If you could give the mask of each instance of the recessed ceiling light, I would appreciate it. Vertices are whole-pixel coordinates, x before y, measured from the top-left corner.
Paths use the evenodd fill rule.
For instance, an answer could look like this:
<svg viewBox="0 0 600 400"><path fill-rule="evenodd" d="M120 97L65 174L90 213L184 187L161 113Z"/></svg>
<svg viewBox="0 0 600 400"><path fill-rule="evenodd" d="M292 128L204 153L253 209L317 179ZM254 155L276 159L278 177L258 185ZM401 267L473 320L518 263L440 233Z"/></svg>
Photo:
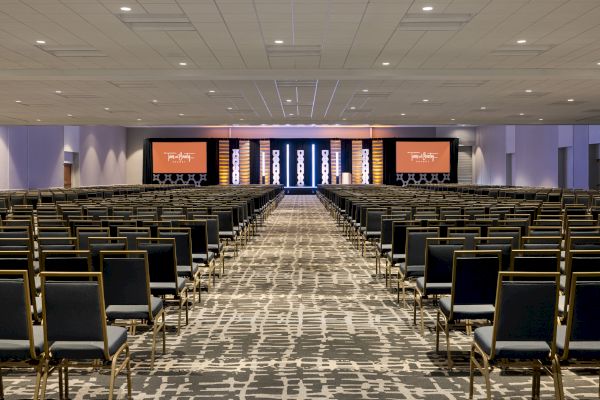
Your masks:
<svg viewBox="0 0 600 400"><path fill-rule="evenodd" d="M180 116L180 117L186 115L182 113L177 114Z"/></svg>
<svg viewBox="0 0 600 400"><path fill-rule="evenodd" d="M122 6L121 8L120 6L120 10L124 12L128 12L132 10L131 7L126 6Z"/></svg>
<svg viewBox="0 0 600 400"><path fill-rule="evenodd" d="M385 66L389 66L390 64L390 62L382 62L382 65Z"/></svg>
<svg viewBox="0 0 600 400"><path fill-rule="evenodd" d="M479 108L482 110L486 110L488 108L484 106L483 106Z"/></svg>
<svg viewBox="0 0 600 400"><path fill-rule="evenodd" d="M46 44L46 41L44 40L36 40L36 44L40 44L41 45Z"/></svg>
<svg viewBox="0 0 600 400"><path fill-rule="evenodd" d="M543 121L544 119L543 118L539 118L539 121Z"/></svg>
<svg viewBox="0 0 600 400"><path fill-rule="evenodd" d="M244 118L240 118L240 121L244 121Z"/></svg>
<svg viewBox="0 0 600 400"><path fill-rule="evenodd" d="M527 42L527 40L523 39L519 39L518 41L517 39L517 44L526 44Z"/></svg>
<svg viewBox="0 0 600 400"><path fill-rule="evenodd" d="M215 93L215 90L209 90L209 93Z"/></svg>
<svg viewBox="0 0 600 400"><path fill-rule="evenodd" d="M179 62L179 65L182 66L187 66L187 62Z"/></svg>
<svg viewBox="0 0 600 400"><path fill-rule="evenodd" d="M451 121L455 121L455 118L451 118Z"/></svg>
<svg viewBox="0 0 600 400"><path fill-rule="evenodd" d="M233 110L233 107L227 107L227 110Z"/></svg>
<svg viewBox="0 0 600 400"><path fill-rule="evenodd" d="M433 7L431 6L426 6L422 7L422 10L425 11L432 11L433 9Z"/></svg>
<svg viewBox="0 0 600 400"><path fill-rule="evenodd" d="M105 111L109 111L111 109L109 107L105 107L104 109Z"/></svg>
<svg viewBox="0 0 600 400"><path fill-rule="evenodd" d="M20 100L15 100L15 103L22 103L22 101Z"/></svg>
<svg viewBox="0 0 600 400"><path fill-rule="evenodd" d="M290 113L289 116L294 116L294 113Z"/></svg>
<svg viewBox="0 0 600 400"><path fill-rule="evenodd" d="M350 107L350 110L355 110L356 108L357 107L354 106Z"/></svg>
<svg viewBox="0 0 600 400"><path fill-rule="evenodd" d="M423 99L422 102L429 102L429 99Z"/></svg>
<svg viewBox="0 0 600 400"><path fill-rule="evenodd" d="M71 114L67 114L68 117L73 117L73 115Z"/></svg>
<svg viewBox="0 0 600 400"><path fill-rule="evenodd" d="M369 90L367 89L362 89L362 92L365 93L369 92Z"/></svg>
<svg viewBox="0 0 600 400"><path fill-rule="evenodd" d="M568 102L572 102L576 101L572 98L567 99Z"/></svg>
<svg viewBox="0 0 600 400"><path fill-rule="evenodd" d="M404 113L399 114L402 116L406 116L406 114Z"/></svg>
<svg viewBox="0 0 600 400"><path fill-rule="evenodd" d="M522 113L519 113L520 116L524 116L526 114Z"/></svg>
<svg viewBox="0 0 600 400"><path fill-rule="evenodd" d="M595 63L600 66L600 62Z"/></svg>
<svg viewBox="0 0 600 400"><path fill-rule="evenodd" d="M286 102L291 103L292 101L292 99L286 99Z"/></svg>
<svg viewBox="0 0 600 400"><path fill-rule="evenodd" d="M141 118L137 118L137 121L142 121L142 119Z"/></svg>
<svg viewBox="0 0 600 400"><path fill-rule="evenodd" d="M36 119L37 122L41 122L41 119Z"/></svg>
<svg viewBox="0 0 600 400"><path fill-rule="evenodd" d="M346 118L342 118L343 121L346 121L348 119Z"/></svg>
<svg viewBox="0 0 600 400"><path fill-rule="evenodd" d="M530 89L526 89L525 92L527 93L531 93L534 91Z"/></svg>
<svg viewBox="0 0 600 400"><path fill-rule="evenodd" d="M282 40L274 40L274 43L277 44L282 44L285 42Z"/></svg>
<svg viewBox="0 0 600 400"><path fill-rule="evenodd" d="M58 94L62 94L62 91L60 90L56 90L55 93Z"/></svg>

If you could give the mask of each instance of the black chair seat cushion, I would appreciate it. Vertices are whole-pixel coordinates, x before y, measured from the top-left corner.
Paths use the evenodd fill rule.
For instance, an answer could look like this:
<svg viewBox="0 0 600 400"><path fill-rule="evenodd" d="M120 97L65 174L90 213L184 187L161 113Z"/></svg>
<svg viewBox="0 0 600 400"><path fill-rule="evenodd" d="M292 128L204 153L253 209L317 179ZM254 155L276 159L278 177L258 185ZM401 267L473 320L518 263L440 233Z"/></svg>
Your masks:
<svg viewBox="0 0 600 400"><path fill-rule="evenodd" d="M586 360L596 360L600 359L600 341L569 341L569 358L585 361ZM557 345L557 352L559 356L564 355L566 334L566 326L558 326L556 339Z"/></svg>
<svg viewBox="0 0 600 400"><path fill-rule="evenodd" d="M217 243L219 244L209 244L207 249L217 254L220 254L222 251L224 247L225 246L221 243Z"/></svg>
<svg viewBox="0 0 600 400"><path fill-rule="evenodd" d="M537 359L544 359L548 358L551 349L548 343L544 341L496 341L495 356L496 359L520 359L524 360ZM489 355L491 351L493 331L493 326L487 326L476 329L474 335L474 340L481 348L485 352Z"/></svg>
<svg viewBox="0 0 600 400"><path fill-rule="evenodd" d="M390 243L385 244L377 243L377 248L381 255L389 252L392 248L392 244Z"/></svg>
<svg viewBox="0 0 600 400"><path fill-rule="evenodd" d="M379 231L367 231L365 234L366 237L369 238L377 238L381 236L381 232Z"/></svg>
<svg viewBox="0 0 600 400"><path fill-rule="evenodd" d="M236 237L236 232L230 231L219 231L219 237L228 238L232 238L232 239Z"/></svg>
<svg viewBox="0 0 600 400"><path fill-rule="evenodd" d="M190 278L194 276L198 271L198 266L196 265L188 266L190 265L178 265L177 268L178 276L183 277Z"/></svg>
<svg viewBox="0 0 600 400"><path fill-rule="evenodd" d="M426 286L426 294L450 294L451 292L452 282L428 282ZM418 290L422 293L425 291L425 277L420 277L416 279L416 285Z"/></svg>
<svg viewBox="0 0 600 400"><path fill-rule="evenodd" d="M401 254L395 253L397 254L393 254L390 252L388 252L386 256L387 259L392 265L393 266L397 264L402 263L405 261L405 254Z"/></svg>
<svg viewBox="0 0 600 400"><path fill-rule="evenodd" d="M29 340L0 339L0 361L12 361L29 360L31 357ZM37 326L33 326L33 330L34 348L37 356L43 352L44 344L44 335L42 326Z"/></svg>
<svg viewBox="0 0 600 400"><path fill-rule="evenodd" d="M124 319L149 319L148 310L148 305L111 305L106 308L106 315L109 320ZM153 319L163 308L163 302L160 298L154 297L150 297L151 303L152 315Z"/></svg>
<svg viewBox="0 0 600 400"><path fill-rule="evenodd" d="M211 251L209 251L207 255L205 254L192 254L192 256L193 262L206 265L207 264L213 261L215 257L215 254Z"/></svg>
<svg viewBox="0 0 600 400"><path fill-rule="evenodd" d="M455 303L453 311L453 320L473 320L482 319L493 320L495 308L493 304L483 304L461 305L456 305ZM440 309L447 319L450 316L451 306L451 297L446 297L439 300Z"/></svg>
<svg viewBox="0 0 600 400"><path fill-rule="evenodd" d="M405 278L416 277L424 276L424 272L425 266L423 265L408 265L407 267L406 263L401 263L399 267L402 274Z"/></svg>
<svg viewBox="0 0 600 400"><path fill-rule="evenodd" d="M104 345L103 341L56 341L49 347L53 358L58 359L64 358L74 360L105 359L104 350ZM127 332L126 328L115 326L107 326L107 338L109 355L112 356L123 344L127 342Z"/></svg>
<svg viewBox="0 0 600 400"><path fill-rule="evenodd" d="M186 282L185 278L179 277L177 279L177 288L174 282L150 282L150 287L152 295L164 295L169 294L176 295L185 288L185 284Z"/></svg>

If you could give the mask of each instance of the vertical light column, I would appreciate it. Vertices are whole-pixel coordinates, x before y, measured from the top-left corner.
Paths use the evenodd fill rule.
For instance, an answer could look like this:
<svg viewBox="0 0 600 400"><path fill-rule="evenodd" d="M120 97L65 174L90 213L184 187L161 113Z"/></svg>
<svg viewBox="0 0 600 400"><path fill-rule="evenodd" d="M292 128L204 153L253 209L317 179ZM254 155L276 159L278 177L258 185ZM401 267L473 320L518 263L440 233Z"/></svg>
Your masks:
<svg viewBox="0 0 600 400"><path fill-rule="evenodd" d="M240 154L240 184L246 185L250 184L250 140L242 140L239 142Z"/></svg>
<svg viewBox="0 0 600 400"><path fill-rule="evenodd" d="M311 173L312 171L311 178L311 185L312 187L316 187L316 183L315 176L316 176L315 171L316 164L315 159L316 161L315 148L315 144L312 144L311 147L311 166L312 168Z"/></svg>
<svg viewBox="0 0 600 400"><path fill-rule="evenodd" d="M373 140L372 143L372 179L373 184L383 184L383 140Z"/></svg>
<svg viewBox="0 0 600 400"><path fill-rule="evenodd" d="M270 184L271 180L271 161L270 140L260 140L260 150L263 155L264 153L264 168L265 184ZM261 173L263 172L261 169Z"/></svg>
<svg viewBox="0 0 600 400"><path fill-rule="evenodd" d="M290 185L289 174L290 166L289 157L290 151L289 144L286 144L286 187L289 187Z"/></svg>
<svg viewBox="0 0 600 400"><path fill-rule="evenodd" d="M219 143L219 185L229 185L230 180L229 177L230 158L229 157L229 140L220 140Z"/></svg>
<svg viewBox="0 0 600 400"><path fill-rule="evenodd" d="M352 184L361 184L362 180L362 140L353 140L352 143Z"/></svg>
<svg viewBox="0 0 600 400"><path fill-rule="evenodd" d="M331 165L330 172L331 176L330 183L335 184L339 182L335 178L341 176L341 141L336 139L330 141L330 155Z"/></svg>

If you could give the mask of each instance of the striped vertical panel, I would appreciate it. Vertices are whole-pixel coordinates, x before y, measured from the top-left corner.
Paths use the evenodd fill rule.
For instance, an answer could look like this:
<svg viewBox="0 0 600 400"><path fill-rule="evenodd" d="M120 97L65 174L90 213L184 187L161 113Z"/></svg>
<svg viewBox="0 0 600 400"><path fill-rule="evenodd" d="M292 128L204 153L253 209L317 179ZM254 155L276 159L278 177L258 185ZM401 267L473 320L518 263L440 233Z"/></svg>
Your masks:
<svg viewBox="0 0 600 400"><path fill-rule="evenodd" d="M337 169L336 160L336 153L339 154L340 160L340 170L341 168L341 141L336 139L334 140L330 140L330 171L331 177L330 181L332 185L336 183L336 167ZM341 170L339 174L341 181Z"/></svg>
<svg viewBox="0 0 600 400"><path fill-rule="evenodd" d="M372 152L371 156L372 168L372 180L373 184L383 184L383 140L372 140Z"/></svg>
<svg viewBox="0 0 600 400"><path fill-rule="evenodd" d="M250 140L239 140L240 158L240 184L245 185L250 184Z"/></svg>
<svg viewBox="0 0 600 400"><path fill-rule="evenodd" d="M219 185L230 185L230 173L229 169L230 165L229 150L229 140L220 140L219 143Z"/></svg>
<svg viewBox="0 0 600 400"><path fill-rule="evenodd" d="M270 158L270 140L260 140L260 145L261 159L264 153L264 161L265 169L264 167L265 180L265 184L270 184L271 177L270 168L271 163ZM262 183L262 159L261 161L261 167L260 171L261 181Z"/></svg>
<svg viewBox="0 0 600 400"><path fill-rule="evenodd" d="M352 182L354 184L361 184L362 180L362 140L352 140Z"/></svg>

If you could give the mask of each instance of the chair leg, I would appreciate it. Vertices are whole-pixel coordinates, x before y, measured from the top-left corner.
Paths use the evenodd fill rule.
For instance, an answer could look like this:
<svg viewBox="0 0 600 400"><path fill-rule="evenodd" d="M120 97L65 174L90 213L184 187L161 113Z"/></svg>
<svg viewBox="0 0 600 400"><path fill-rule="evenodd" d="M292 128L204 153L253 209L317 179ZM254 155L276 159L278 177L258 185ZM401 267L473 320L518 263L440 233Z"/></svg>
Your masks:
<svg viewBox="0 0 600 400"><path fill-rule="evenodd" d="M439 345L440 327L440 310L438 309L436 317L436 352L439 352Z"/></svg>
<svg viewBox="0 0 600 400"><path fill-rule="evenodd" d="M420 315L420 324L421 336L424 336L424 315L423 298L421 294L419 303Z"/></svg>
<svg viewBox="0 0 600 400"><path fill-rule="evenodd" d="M158 322L155 318L153 326L152 340L151 359L151 361L150 368L153 369L154 367L155 358L156 346L156 337L159 326Z"/></svg>
<svg viewBox="0 0 600 400"><path fill-rule="evenodd" d="M43 363L42 368L43 374L42 372L41 385L41 390L40 399L43 400L45 399L45 395L46 391L47 383L49 372L50 366L49 368L49 363L47 359L45 359L41 362Z"/></svg>
<svg viewBox="0 0 600 400"><path fill-rule="evenodd" d="M64 388L63 377L63 373L62 368L60 365L58 368L58 373L59 393L59 400L63 400L64 398L64 393L63 386Z"/></svg>
<svg viewBox="0 0 600 400"><path fill-rule="evenodd" d="M564 393L560 363L558 356L554 355L552 362L552 374L554 382L555 392L555 398L558 400L564 400Z"/></svg>
<svg viewBox="0 0 600 400"><path fill-rule="evenodd" d="M39 398L41 383L43 372L43 358L36 367L36 376L34 396L34 400L38 400ZM4 395L3 390L1 372L0 374L0 399L4 399Z"/></svg>
<svg viewBox="0 0 600 400"><path fill-rule="evenodd" d="M474 386L474 380L475 358L475 354L474 345L471 346L470 356L470 360L469 381L469 394L468 398L471 399L473 398ZM439 310L438 312L438 319L439 317Z"/></svg>
<svg viewBox="0 0 600 400"><path fill-rule="evenodd" d="M446 339L447 355L448 369L451 370L453 366L453 363L451 353L450 344L449 325L450 325L448 320L446 318L445 320L445 324L444 328Z"/></svg>
<svg viewBox="0 0 600 400"><path fill-rule="evenodd" d="M489 362L487 358L488 357L483 356L483 373L485 380L486 388L487 400L491 400L491 388L490 373Z"/></svg>
<svg viewBox="0 0 600 400"><path fill-rule="evenodd" d="M540 384L540 378L541 372L539 366L535 365L533 368L532 385L532 399L535 400L539 400Z"/></svg>
<svg viewBox="0 0 600 400"><path fill-rule="evenodd" d="M64 375L64 391L65 399L69 399L69 377L68 366L65 366L63 371Z"/></svg>

